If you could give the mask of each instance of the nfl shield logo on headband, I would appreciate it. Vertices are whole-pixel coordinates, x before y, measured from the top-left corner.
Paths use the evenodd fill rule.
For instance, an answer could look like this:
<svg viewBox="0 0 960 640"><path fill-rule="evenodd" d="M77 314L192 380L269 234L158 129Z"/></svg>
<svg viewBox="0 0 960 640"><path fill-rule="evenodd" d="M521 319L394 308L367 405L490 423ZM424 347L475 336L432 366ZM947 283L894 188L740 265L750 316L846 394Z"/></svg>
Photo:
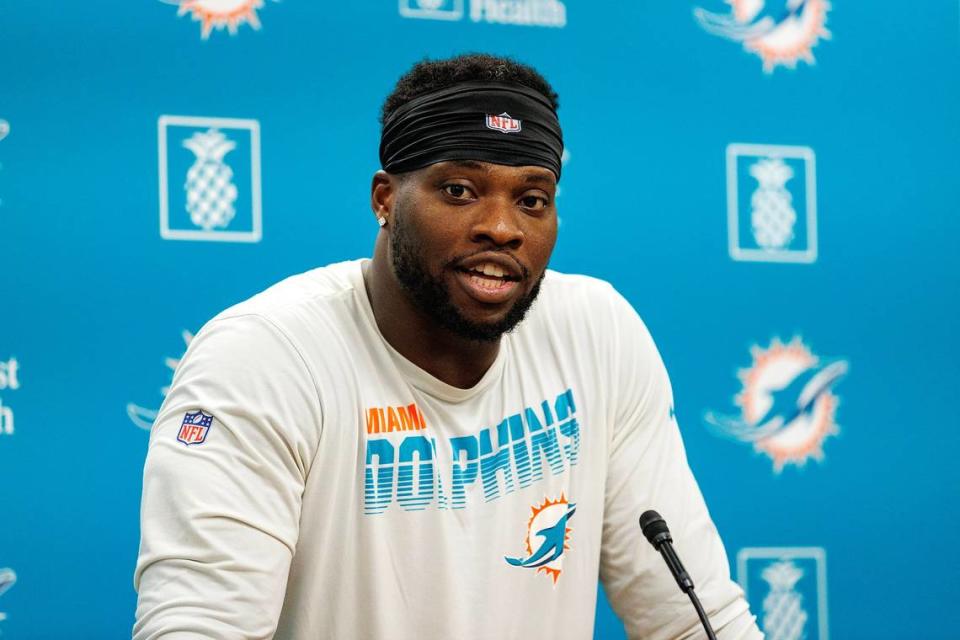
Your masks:
<svg viewBox="0 0 960 640"><path fill-rule="evenodd" d="M504 133L516 133L521 131L521 121L511 117L508 113L504 112L499 115L486 115L486 126L488 128L500 131Z"/></svg>

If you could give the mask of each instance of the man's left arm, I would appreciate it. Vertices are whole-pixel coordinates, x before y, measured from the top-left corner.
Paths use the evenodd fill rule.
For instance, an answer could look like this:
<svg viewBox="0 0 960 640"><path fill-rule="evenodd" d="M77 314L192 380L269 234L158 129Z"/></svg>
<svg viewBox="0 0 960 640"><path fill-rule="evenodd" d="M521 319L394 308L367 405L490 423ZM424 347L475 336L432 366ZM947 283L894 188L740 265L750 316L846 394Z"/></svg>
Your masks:
<svg viewBox="0 0 960 640"><path fill-rule="evenodd" d="M667 640L701 638L706 637L691 601L679 588L662 558L643 536L638 523L639 515L650 508L660 512L670 527L676 550L694 582L696 591L720 640L755 640L763 638L737 584L730 579L727 555L686 459L684 448L673 412L672 392L664 365L648 331L629 303L616 293L612 311L615 346L611 381L617 388L608 466L600 577L613 608L624 623L630 639Z"/></svg>

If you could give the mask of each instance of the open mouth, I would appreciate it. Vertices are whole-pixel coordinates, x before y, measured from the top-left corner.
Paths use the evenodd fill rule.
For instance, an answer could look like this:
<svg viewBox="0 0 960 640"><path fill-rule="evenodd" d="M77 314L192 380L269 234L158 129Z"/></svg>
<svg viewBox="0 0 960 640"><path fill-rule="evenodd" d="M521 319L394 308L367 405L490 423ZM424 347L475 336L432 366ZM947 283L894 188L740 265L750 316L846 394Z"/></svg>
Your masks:
<svg viewBox="0 0 960 640"><path fill-rule="evenodd" d="M467 268L461 268L457 269L461 281L471 296L485 303L499 303L508 299L517 287L521 278L509 272L501 266L490 262L482 262Z"/></svg>
<svg viewBox="0 0 960 640"><path fill-rule="evenodd" d="M487 262L476 265L470 268L462 268L459 270L469 276L472 282L482 287L492 289L498 289L512 282L519 282L520 278L508 272L500 266L492 263Z"/></svg>

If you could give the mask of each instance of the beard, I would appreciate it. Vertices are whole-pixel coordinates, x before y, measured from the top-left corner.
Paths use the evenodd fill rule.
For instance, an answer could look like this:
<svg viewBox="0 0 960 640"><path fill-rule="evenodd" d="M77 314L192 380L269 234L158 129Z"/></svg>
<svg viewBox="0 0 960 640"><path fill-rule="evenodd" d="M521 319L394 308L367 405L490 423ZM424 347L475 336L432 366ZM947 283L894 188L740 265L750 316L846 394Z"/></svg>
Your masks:
<svg viewBox="0 0 960 640"><path fill-rule="evenodd" d="M523 319L539 293L545 272L538 279L530 291L518 299L501 320L493 322L476 322L466 318L452 302L448 287L441 277L430 274L421 257L426 254L422 241L413 235L404 221L405 215L395 206L390 244L393 270L400 284L413 301L418 310L442 327L459 337L478 342L495 342L505 333L512 331ZM470 256L460 256L449 261L443 266L443 270L454 269L458 263ZM529 279L529 272L523 268L523 280Z"/></svg>

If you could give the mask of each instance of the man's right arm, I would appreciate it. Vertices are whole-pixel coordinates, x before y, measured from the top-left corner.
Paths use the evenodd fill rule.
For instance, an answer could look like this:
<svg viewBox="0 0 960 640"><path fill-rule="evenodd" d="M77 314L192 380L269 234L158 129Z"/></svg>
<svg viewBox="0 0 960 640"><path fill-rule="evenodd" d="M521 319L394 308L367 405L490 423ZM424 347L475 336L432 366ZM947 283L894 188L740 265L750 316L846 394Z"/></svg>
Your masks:
<svg viewBox="0 0 960 640"><path fill-rule="evenodd" d="M624 623L628 638L655 640L692 640L706 637L691 601L678 587L663 560L643 536L638 525L638 516L648 509L657 509L669 522L675 546L696 585L697 592L720 640L762 640L740 587L730 579L726 552L688 463L673 407L673 395L667 372L651 336L635 311L619 293L612 298L610 338L615 346L615 366L610 376L617 400L608 466L600 576L611 605Z"/></svg>
<svg viewBox="0 0 960 640"><path fill-rule="evenodd" d="M139 595L133 640L159 640L213 638L248 639L270 638L275 631L283 601L290 562L296 546L303 488L319 437L323 417L315 383L296 349L274 325L260 316L249 315L211 321L194 340L182 362L152 431L145 469L141 514L141 544L134 582ZM207 427L204 414L214 416Z"/></svg>

